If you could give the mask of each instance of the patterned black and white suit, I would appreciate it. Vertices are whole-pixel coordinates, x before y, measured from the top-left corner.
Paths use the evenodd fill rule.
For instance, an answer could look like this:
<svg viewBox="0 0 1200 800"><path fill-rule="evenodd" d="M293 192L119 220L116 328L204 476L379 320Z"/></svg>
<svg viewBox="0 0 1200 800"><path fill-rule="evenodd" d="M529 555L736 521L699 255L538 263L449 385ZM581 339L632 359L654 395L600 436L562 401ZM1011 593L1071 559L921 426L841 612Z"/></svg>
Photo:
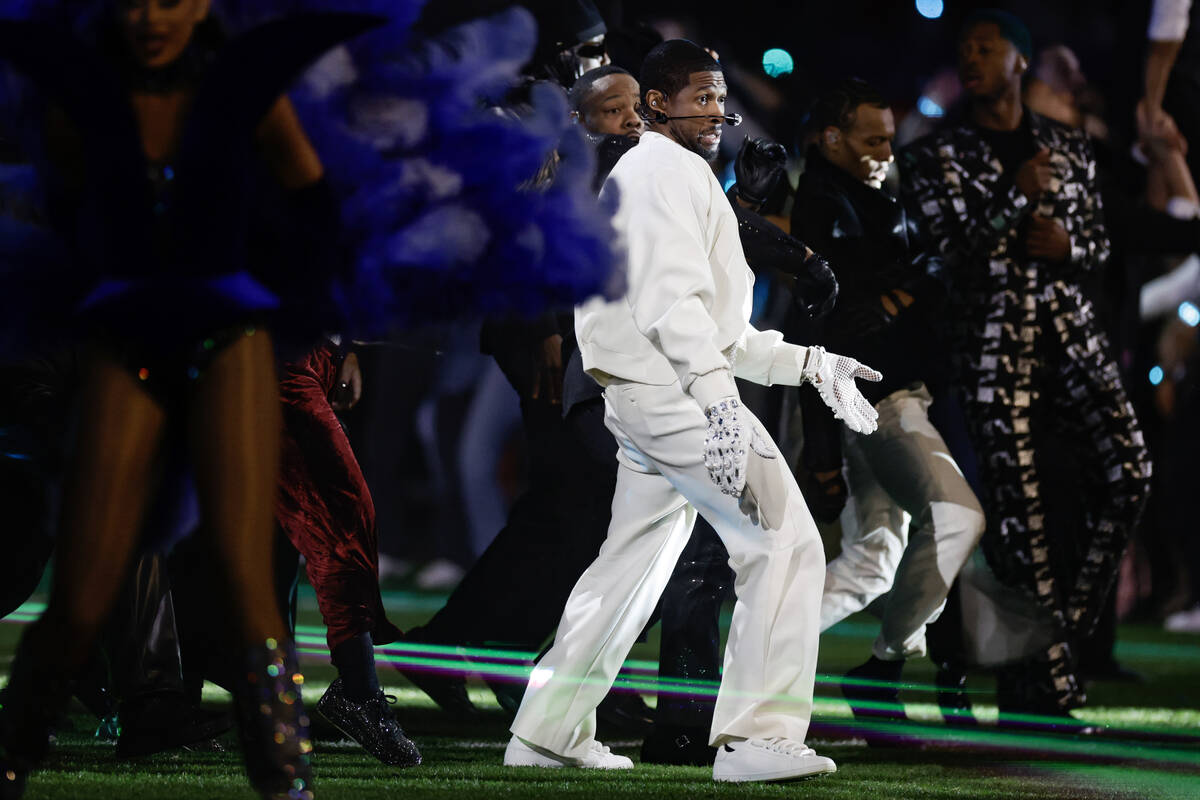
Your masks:
<svg viewBox="0 0 1200 800"><path fill-rule="evenodd" d="M903 192L925 218L932 240L946 262L951 282L950 324L954 334L954 366L979 464L987 528L982 544L989 566L1002 583L1032 595L1060 635L1044 652L1000 676L1001 704L1006 686L1026 699L1017 705L1061 712L1085 702L1074 673L1068 641L1090 634L1115 578L1122 552L1146 500L1151 467L1141 431L1089 302L1080 293L1079 278L1103 267L1109 251L1092 153L1086 135L1024 110L1034 150L1048 149L1056 179L1037 203L1028 202L978 129L967 123L950 126L913 144L900 158ZM1046 524L1037 459L1048 429L1069 444L1083 470L1085 540L1079 552ZM1024 251L1024 224L1032 212L1055 219L1065 227L1071 243L1069 260L1055 264L1029 258Z"/></svg>

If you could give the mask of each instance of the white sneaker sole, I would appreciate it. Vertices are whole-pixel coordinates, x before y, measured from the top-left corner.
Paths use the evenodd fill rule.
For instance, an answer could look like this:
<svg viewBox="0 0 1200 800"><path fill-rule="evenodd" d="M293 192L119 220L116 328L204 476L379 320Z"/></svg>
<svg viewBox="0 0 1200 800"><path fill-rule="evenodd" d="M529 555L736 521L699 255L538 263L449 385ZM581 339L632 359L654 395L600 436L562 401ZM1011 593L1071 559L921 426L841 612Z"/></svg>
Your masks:
<svg viewBox="0 0 1200 800"><path fill-rule="evenodd" d="M533 767L550 769L569 768L612 770L632 769L632 762L622 762L606 765L580 764L536 751L513 737L506 748L504 759L504 766L513 767Z"/></svg>
<svg viewBox="0 0 1200 800"><path fill-rule="evenodd" d="M714 766L713 780L717 782L776 782L814 778L837 772L836 764L831 768L826 765L813 765L766 772L746 773L724 772Z"/></svg>

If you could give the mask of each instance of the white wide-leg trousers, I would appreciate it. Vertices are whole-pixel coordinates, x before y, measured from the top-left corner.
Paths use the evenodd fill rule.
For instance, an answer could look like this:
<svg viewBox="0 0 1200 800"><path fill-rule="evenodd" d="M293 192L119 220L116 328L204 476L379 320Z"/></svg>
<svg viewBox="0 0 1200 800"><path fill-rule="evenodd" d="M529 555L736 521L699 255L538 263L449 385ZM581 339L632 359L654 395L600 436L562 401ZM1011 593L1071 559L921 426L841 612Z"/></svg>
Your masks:
<svg viewBox="0 0 1200 800"><path fill-rule="evenodd" d="M706 420L698 405L678 387L617 383L606 388L606 424L617 440L619 469L609 534L595 562L582 575L568 599L553 646L535 668L511 731L525 741L565 757L583 757L594 740L596 706L609 690L635 640L647 622L692 531L697 511L711 523L729 551L736 598L710 740L713 746L745 738L782 736L803 742L811 715L819 631L818 620L825 565L821 539L794 478L781 456L768 462L768 476L787 503L779 530L765 530L740 511L737 499L721 493L702 462ZM746 421L758 424L746 409Z"/></svg>

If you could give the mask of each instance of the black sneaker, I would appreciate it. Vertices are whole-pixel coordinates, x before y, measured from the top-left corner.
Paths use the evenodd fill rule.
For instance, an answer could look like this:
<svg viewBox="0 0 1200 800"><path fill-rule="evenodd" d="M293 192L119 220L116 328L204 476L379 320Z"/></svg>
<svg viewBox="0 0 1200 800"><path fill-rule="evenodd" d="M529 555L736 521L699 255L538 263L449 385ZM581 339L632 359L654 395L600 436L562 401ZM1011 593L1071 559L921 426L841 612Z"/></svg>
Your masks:
<svg viewBox="0 0 1200 800"><path fill-rule="evenodd" d="M481 713L468 696L465 679L460 675L448 675L406 667L396 666L397 671L416 687L426 694L441 710L456 716L473 716Z"/></svg>
<svg viewBox="0 0 1200 800"><path fill-rule="evenodd" d="M346 695L342 679L337 677L316 705L322 716L347 736L358 742L369 753L386 765L400 767L409 767L419 765L422 759L416 745L407 737L395 718L389 704L395 702L395 697L385 696L381 690L373 697L361 702L352 699Z"/></svg>
<svg viewBox="0 0 1200 800"><path fill-rule="evenodd" d="M712 766L717 750L708 745L709 729L701 727L687 727L655 725L645 739L641 751L641 763L687 766Z"/></svg>
<svg viewBox="0 0 1200 800"><path fill-rule="evenodd" d="M850 705L856 719L873 721L902 722L907 720L903 705L900 700L898 687L903 661L887 662L873 658L846 673L840 687L843 695Z"/></svg>
<svg viewBox="0 0 1200 800"><path fill-rule="evenodd" d="M903 731L908 719L899 696L899 681L904 661L887 662L872 657L867 662L847 672L841 684L842 694L850 705L861 734L872 748L896 748L911 749L920 747L920 742Z"/></svg>
<svg viewBox="0 0 1200 800"><path fill-rule="evenodd" d="M646 735L654 724L654 713L639 694L610 691L601 701L597 707L596 714L599 722L625 732L637 735Z"/></svg>
<svg viewBox="0 0 1200 800"><path fill-rule="evenodd" d="M955 727L978 727L978 722L973 713L972 705L966 689L967 676L966 672L955 667L941 666L937 672L935 682L937 686L937 704L946 724Z"/></svg>

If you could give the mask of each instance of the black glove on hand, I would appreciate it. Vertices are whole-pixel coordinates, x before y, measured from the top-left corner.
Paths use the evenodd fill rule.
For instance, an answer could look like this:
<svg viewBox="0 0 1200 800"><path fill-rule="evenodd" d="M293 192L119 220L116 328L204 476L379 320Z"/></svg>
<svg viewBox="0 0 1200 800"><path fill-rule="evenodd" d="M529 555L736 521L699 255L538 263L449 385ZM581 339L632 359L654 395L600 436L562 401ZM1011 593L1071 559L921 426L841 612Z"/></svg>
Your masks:
<svg viewBox="0 0 1200 800"><path fill-rule="evenodd" d="M841 326L859 336L872 336L880 334L894 322L895 317L887 312L878 298L855 304L845 309Z"/></svg>
<svg viewBox="0 0 1200 800"><path fill-rule="evenodd" d="M827 261L820 255L814 253L803 260L802 269L796 272L796 286L795 295L796 301L808 314L814 320L824 317L833 309L838 295L838 283L833 271Z"/></svg>
<svg viewBox="0 0 1200 800"><path fill-rule="evenodd" d="M787 157L786 149L780 144L765 138L755 138L745 137L735 160L735 171L737 191L742 199L756 206L761 205L784 174Z"/></svg>

